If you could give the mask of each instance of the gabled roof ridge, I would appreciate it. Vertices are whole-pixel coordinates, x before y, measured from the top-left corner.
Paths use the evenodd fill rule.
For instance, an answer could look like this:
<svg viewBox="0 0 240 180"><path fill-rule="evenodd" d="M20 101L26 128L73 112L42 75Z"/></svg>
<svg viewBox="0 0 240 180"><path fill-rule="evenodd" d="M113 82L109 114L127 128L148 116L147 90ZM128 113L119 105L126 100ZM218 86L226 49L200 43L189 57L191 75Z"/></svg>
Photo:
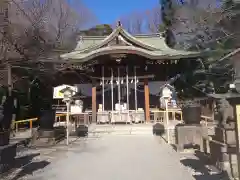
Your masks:
<svg viewBox="0 0 240 180"><path fill-rule="evenodd" d="M148 50L155 51L153 50L157 50L156 48L143 42L135 37L136 36L133 36L125 30L120 26L120 27L119 31L133 42L138 45L143 47Z"/></svg>
<svg viewBox="0 0 240 180"><path fill-rule="evenodd" d="M145 49L152 51L157 50L156 48L150 45L146 44L140 40L133 36L122 28L121 26L118 26L110 35L105 37L99 44L94 44L91 46L81 50L79 51L84 52L98 49L107 44L115 38L118 34L122 34L122 36L123 36L127 39L135 44L139 45L139 46L144 48ZM87 36L82 36L84 41L84 39L88 39ZM99 37L98 39L100 39Z"/></svg>
<svg viewBox="0 0 240 180"><path fill-rule="evenodd" d="M112 40L114 36L119 30L118 31L119 28L120 27L117 28L109 35L105 37L104 38L100 44L93 44L93 45L79 51L84 52L92 49L93 50L100 48L102 45L103 44L108 43L108 41Z"/></svg>
<svg viewBox="0 0 240 180"><path fill-rule="evenodd" d="M152 37L153 38L158 37L163 38L162 34L160 33L153 33L149 34L142 34L130 35L137 38L139 37L143 37L150 38ZM109 35L105 36L107 35L102 36L98 35L92 35L94 36L88 35L78 35L78 37L83 37L85 39L90 39L95 38L102 39L106 38L110 35L111 35L110 33Z"/></svg>

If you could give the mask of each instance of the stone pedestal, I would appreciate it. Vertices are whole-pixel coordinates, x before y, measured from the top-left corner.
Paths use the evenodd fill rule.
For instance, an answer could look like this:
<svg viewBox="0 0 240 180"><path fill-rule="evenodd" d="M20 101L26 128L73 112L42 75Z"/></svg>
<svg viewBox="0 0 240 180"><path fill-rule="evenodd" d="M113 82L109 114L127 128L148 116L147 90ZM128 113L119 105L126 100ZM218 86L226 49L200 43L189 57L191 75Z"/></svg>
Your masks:
<svg viewBox="0 0 240 180"><path fill-rule="evenodd" d="M76 129L76 135L79 137L84 137L88 135L88 126L84 125L79 125Z"/></svg>
<svg viewBox="0 0 240 180"><path fill-rule="evenodd" d="M235 123L228 123L230 124L221 125L217 125L219 126L215 127L215 132L213 136L212 135L212 139L218 141L231 145L236 145L236 136L235 127Z"/></svg>
<svg viewBox="0 0 240 180"><path fill-rule="evenodd" d="M4 132L0 131L0 146L4 146L9 144L10 136L10 130L6 131L2 131Z"/></svg>
<svg viewBox="0 0 240 180"><path fill-rule="evenodd" d="M0 134L0 174L10 169L14 164L14 160L15 160L17 144L9 144L10 136L10 130L6 131L1 131Z"/></svg>
<svg viewBox="0 0 240 180"><path fill-rule="evenodd" d="M234 177L238 177L237 156L236 151L237 153L236 146L236 134L235 127L236 123L228 123L230 124L219 125L219 126L215 128L215 134L209 144L210 148L211 159L213 163L217 165L217 167L224 171L226 171L229 175Z"/></svg>
<svg viewBox="0 0 240 180"><path fill-rule="evenodd" d="M32 138L31 145L34 146L49 146L54 145L58 142L62 140L66 137L66 128L62 126L58 126L60 127L56 127L52 130L50 130L36 129L32 131Z"/></svg>
<svg viewBox="0 0 240 180"><path fill-rule="evenodd" d="M181 124L176 126L175 139L176 137L176 146L178 151L183 151L184 149L185 148L190 147L188 148L193 147L195 148L195 146L200 149L203 149L203 137L207 136L207 129L198 124L194 125L191 125Z"/></svg>

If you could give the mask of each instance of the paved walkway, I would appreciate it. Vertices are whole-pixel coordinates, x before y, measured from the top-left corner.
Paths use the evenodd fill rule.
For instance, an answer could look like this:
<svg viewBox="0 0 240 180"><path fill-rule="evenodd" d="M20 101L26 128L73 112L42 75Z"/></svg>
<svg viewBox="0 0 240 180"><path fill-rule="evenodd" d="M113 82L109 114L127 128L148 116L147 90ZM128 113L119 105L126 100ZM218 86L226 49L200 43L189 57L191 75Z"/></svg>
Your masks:
<svg viewBox="0 0 240 180"><path fill-rule="evenodd" d="M176 180L180 179L185 180L194 180L187 168L180 163L180 156L168 145L158 137L142 135L124 135L120 136L116 135L106 135L99 138L84 139L79 139L72 144L67 149L65 146L57 147L54 149L45 149L45 153L42 153L40 158L35 158L34 163L49 162L50 164L43 168L32 173L26 173L27 175L21 175L23 179L36 180L64 180L68 179L95 180Z"/></svg>

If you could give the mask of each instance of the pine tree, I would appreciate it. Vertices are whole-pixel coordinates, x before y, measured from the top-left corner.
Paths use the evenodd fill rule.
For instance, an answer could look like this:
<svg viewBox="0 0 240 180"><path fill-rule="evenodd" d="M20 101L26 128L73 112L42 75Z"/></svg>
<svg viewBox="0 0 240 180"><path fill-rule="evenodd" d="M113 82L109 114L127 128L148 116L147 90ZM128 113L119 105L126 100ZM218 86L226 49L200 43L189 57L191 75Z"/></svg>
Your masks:
<svg viewBox="0 0 240 180"><path fill-rule="evenodd" d="M230 49L235 49L233 48L239 47L240 43L240 37L239 32L240 28L240 24L239 20L240 16L240 2L235 0L224 0L222 5L223 17L221 21L220 20L220 25L230 34L232 34L227 40L225 43L225 46Z"/></svg>
<svg viewBox="0 0 240 180"><path fill-rule="evenodd" d="M161 10L162 20L162 24L160 28L164 31L164 35L166 39L166 43L169 47L173 47L175 44L175 40L174 35L171 29L174 19L174 10L172 0L161 0Z"/></svg>

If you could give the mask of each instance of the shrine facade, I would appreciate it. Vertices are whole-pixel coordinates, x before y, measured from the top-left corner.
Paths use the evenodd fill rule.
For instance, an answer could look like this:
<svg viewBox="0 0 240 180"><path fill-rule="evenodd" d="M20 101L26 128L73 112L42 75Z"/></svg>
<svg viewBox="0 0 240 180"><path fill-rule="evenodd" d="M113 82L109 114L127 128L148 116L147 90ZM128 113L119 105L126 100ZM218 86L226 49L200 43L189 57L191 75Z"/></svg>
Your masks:
<svg viewBox="0 0 240 180"><path fill-rule="evenodd" d="M119 121L129 122L135 119L146 121L150 121L150 108L159 107L159 93L162 86L170 79L186 70L194 68L199 63L195 60L203 56L200 52L192 52L172 49L166 45L164 37L160 34L140 35L132 36L119 24L113 32L108 36L87 36L81 37L76 47L72 52L61 55L61 60L57 64L59 70L69 68L74 69L79 72L84 76L89 78L84 82L80 82L78 86L82 93L87 86L91 86L91 92L87 92L91 95L91 104L92 118L94 122L102 118L106 121L116 122ZM137 118L136 114L140 114L141 117ZM109 113L111 116L110 120L105 120L109 118Z"/></svg>

